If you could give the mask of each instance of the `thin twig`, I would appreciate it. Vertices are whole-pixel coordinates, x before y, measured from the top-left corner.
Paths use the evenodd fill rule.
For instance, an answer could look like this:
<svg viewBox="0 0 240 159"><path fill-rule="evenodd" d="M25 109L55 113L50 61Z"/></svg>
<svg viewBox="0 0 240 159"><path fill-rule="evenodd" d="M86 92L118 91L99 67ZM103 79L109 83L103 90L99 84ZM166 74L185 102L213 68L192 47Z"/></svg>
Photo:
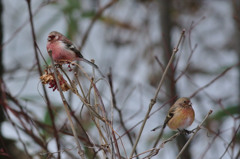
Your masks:
<svg viewBox="0 0 240 159"><path fill-rule="evenodd" d="M157 145L162 137L165 127L162 125L161 128L161 130L154 144L153 149L156 148ZM175 98L175 97L174 96L174 98ZM171 100L172 102L172 99Z"/></svg>
<svg viewBox="0 0 240 159"><path fill-rule="evenodd" d="M189 98L192 98L193 97L201 91L206 88L212 84L217 80L220 78L230 70L235 67L239 65L239 63L236 64L226 69L220 74L208 83L194 92Z"/></svg>
<svg viewBox="0 0 240 159"><path fill-rule="evenodd" d="M120 153L118 143L116 139L116 138L113 128L112 130L112 134L114 142L115 147L117 151L117 155L119 159L121 158L120 155Z"/></svg>
<svg viewBox="0 0 240 159"><path fill-rule="evenodd" d="M145 151L134 156L129 159L132 159L136 157L140 157L139 156L154 150L155 149L150 149L146 151ZM144 158L143 157L143 159L144 159Z"/></svg>
<svg viewBox="0 0 240 159"><path fill-rule="evenodd" d="M240 128L240 124L234 134L233 138L232 139L230 142L222 155L219 159L222 159L228 150L228 149L233 142L236 138L236 136L239 131L238 131Z"/></svg>
<svg viewBox="0 0 240 159"><path fill-rule="evenodd" d="M83 49L81 48L85 45L85 41L86 42L90 32L94 25L94 24L98 18L100 18L103 13L106 9L110 7L119 0L113 0L111 1L105 5L105 6L100 9L99 10L93 18L83 37L80 50Z"/></svg>
<svg viewBox="0 0 240 159"><path fill-rule="evenodd" d="M2 44L0 49L2 49L7 45L16 37L18 33L24 29L24 27L28 25L29 21L29 19L27 19L22 23L24 24L22 24L12 33L11 34L9 38ZM37 9L32 13L32 17L36 16L41 10L43 8L50 3L48 2L43 2L43 3L39 5Z"/></svg>
<svg viewBox="0 0 240 159"><path fill-rule="evenodd" d="M135 151L137 145L139 141L145 125L151 111L153 107L156 102L157 97L162 85L168 70L171 64L172 63L175 56L175 55L178 51L179 46L184 36L185 32L185 30L183 30L181 34L180 38L176 47L177 48L174 48L170 59L164 71L161 79L158 86L155 94L153 99L151 99L148 110L146 114L143 122L138 135L132 150L130 156L131 157L132 157Z"/></svg>
<svg viewBox="0 0 240 159"><path fill-rule="evenodd" d="M77 84L78 84L84 98L85 99L87 99L82 87L82 86L79 80L76 72L74 74L76 81L77 79Z"/></svg>
<svg viewBox="0 0 240 159"><path fill-rule="evenodd" d="M157 139L156 139L154 144L153 149L156 148L157 145L162 137L165 127L163 126L162 125L161 130L158 136L157 135Z"/></svg>
<svg viewBox="0 0 240 159"><path fill-rule="evenodd" d="M37 50L38 46L37 45L36 39L34 26L33 21L33 17L31 5L31 0L26 0L28 6L29 18L31 29L32 36L33 40L33 45L35 56L35 60L36 58L38 68L38 72L41 77L42 73L42 72L39 58ZM44 95L46 102L47 107L49 111L49 113L53 127L54 131L54 135L56 139L56 143L58 151L60 151L60 146L59 137L56 126L54 117L53 112L49 98L45 87L43 83L42 86L42 90L43 88ZM61 155L59 152L58 154L58 159L62 158L61 157Z"/></svg>
<svg viewBox="0 0 240 159"><path fill-rule="evenodd" d="M143 158L145 159L146 158L150 158L158 154L159 151L164 145L165 144L168 142L172 141L174 139L181 134L179 133L181 132L178 132L169 138L165 140L160 144L158 148L155 147L151 149L151 153L145 157Z"/></svg>
<svg viewBox="0 0 240 159"><path fill-rule="evenodd" d="M75 86L75 83L74 85L68 76L67 76L66 72L62 69L61 69L63 73L64 73L67 78L69 82L72 87L70 87L70 88L74 94L78 96L82 102L88 109L88 110L92 112L95 116L96 117L103 121L104 122L103 118L97 113L93 107L93 105L92 107L86 99L84 95L84 97L81 96ZM94 84L91 80L91 79L87 74L85 71L84 74L91 82L91 85L95 85ZM77 66L82 70L81 66L75 63L71 63Z"/></svg>
<svg viewBox="0 0 240 159"><path fill-rule="evenodd" d="M77 66L77 67L81 69L84 74L88 79L91 83L91 86L94 90L94 92L99 102L100 103L96 105L102 112L102 116L99 115L94 108L95 107L93 107L89 104L80 96L78 92L75 91L74 93L79 97L80 97L81 101L86 105L89 110L95 114L95 118L96 117L105 123L105 127L107 135L106 134L107 138L111 141L107 143L112 143L113 143L112 138L111 132L108 126L109 123L107 118L107 114L102 98L98 89L97 88L95 83L92 78L89 77L87 73L83 70L81 66L73 62L70 63L73 64ZM113 144L111 144L112 148L114 148ZM112 151L112 149L110 149L108 150ZM110 152L110 154L114 154L111 152ZM100 128L99 129L100 131Z"/></svg>
<svg viewBox="0 0 240 159"><path fill-rule="evenodd" d="M133 129L143 122L143 120L140 121L133 126L129 129L128 130L128 131L123 133L120 137L122 137L126 135L126 133L130 133ZM161 106L154 111L155 112L150 113L149 117L150 117L156 113L160 110L165 106L167 105L165 104L167 104L173 99L169 100L166 102L161 105L163 106ZM125 122L129 120L129 119L124 122L127 123Z"/></svg>
<svg viewBox="0 0 240 159"><path fill-rule="evenodd" d="M2 107L3 111L5 111L6 116L12 125L16 132L18 137L18 139L23 146L24 152L25 152L27 157L30 159L32 159L32 157L29 153L25 143L24 142L21 137L18 129L15 123L16 122L12 122L15 120L12 120L11 115L10 116L7 110L8 106L7 102L9 99L7 100L6 90L5 89L5 85L0 77L0 104ZM12 155L8 152L8 148L7 150L5 143L4 145L4 141L2 141L2 138L0 138L1 142L2 148L9 156L7 157L12 158Z"/></svg>
<svg viewBox="0 0 240 159"><path fill-rule="evenodd" d="M124 130L127 134L129 140L132 146L133 146L133 141L131 136L130 133L129 133L127 128L125 124L124 123L124 122L121 109L120 110L117 106L117 104L114 91L113 84L112 73L110 69L110 72L108 76L107 75L109 82L110 88L112 99L113 108L116 109L117 113L118 112L120 120L120 124L121 124ZM137 151L135 151L135 154L137 154Z"/></svg>
<svg viewBox="0 0 240 159"><path fill-rule="evenodd" d="M211 141L209 141L208 145L202 154L199 158L200 159L204 159L206 154L207 154L207 152L211 147L212 145L213 147L213 144L217 138L218 137L219 137L220 132L219 134L215 135Z"/></svg>
<svg viewBox="0 0 240 159"><path fill-rule="evenodd" d="M74 136L75 140L76 143L78 148L78 152L81 158L84 159L85 159L84 151L82 149L78 140L78 137L73 123L70 112L68 106L67 102L62 91L59 80L58 81L58 77L56 69L54 66L55 66L52 56L52 51L48 51L49 55L51 59L52 64L54 72L54 74L57 85L62 101L64 105L65 110L69 121L70 123L71 128Z"/></svg>

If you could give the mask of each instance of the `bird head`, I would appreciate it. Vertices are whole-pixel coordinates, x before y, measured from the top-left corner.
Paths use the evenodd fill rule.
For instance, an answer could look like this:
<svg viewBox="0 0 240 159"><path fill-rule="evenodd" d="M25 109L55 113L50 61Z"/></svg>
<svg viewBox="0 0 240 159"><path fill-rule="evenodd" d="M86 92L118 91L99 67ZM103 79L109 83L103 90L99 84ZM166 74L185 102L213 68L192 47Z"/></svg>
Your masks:
<svg viewBox="0 0 240 159"><path fill-rule="evenodd" d="M48 38L47 37L48 42L53 42L59 40L61 38L62 34L56 31L51 31L53 32L49 33Z"/></svg>
<svg viewBox="0 0 240 159"><path fill-rule="evenodd" d="M179 98L175 103L176 104L178 104L184 107L191 107L192 105L192 104L189 98L185 97L181 97L183 98Z"/></svg>

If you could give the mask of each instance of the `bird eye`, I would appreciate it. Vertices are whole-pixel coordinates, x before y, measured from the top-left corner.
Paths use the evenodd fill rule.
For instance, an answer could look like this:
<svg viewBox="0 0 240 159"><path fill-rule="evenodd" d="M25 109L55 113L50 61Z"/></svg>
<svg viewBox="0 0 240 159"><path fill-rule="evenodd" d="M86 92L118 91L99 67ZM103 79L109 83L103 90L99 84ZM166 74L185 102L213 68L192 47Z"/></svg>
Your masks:
<svg viewBox="0 0 240 159"><path fill-rule="evenodd" d="M51 35L47 37L49 38L46 40L50 41L54 39L55 37L55 35Z"/></svg>
<svg viewBox="0 0 240 159"><path fill-rule="evenodd" d="M188 101L184 101L185 105L187 102Z"/></svg>

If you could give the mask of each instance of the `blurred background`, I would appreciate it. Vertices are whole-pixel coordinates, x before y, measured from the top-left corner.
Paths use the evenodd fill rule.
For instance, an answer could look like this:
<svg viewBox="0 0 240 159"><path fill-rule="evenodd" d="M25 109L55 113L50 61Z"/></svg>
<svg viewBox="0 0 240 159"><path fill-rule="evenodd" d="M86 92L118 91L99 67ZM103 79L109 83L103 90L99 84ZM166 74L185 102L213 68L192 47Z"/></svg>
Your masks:
<svg viewBox="0 0 240 159"><path fill-rule="evenodd" d="M172 103L179 97L190 97L195 111L195 120L189 130L196 128L211 109L214 113L209 117L202 128L182 154L182 159L209 159L222 158L227 159L240 158L240 84L240 69L239 65L240 55L240 1L236 0L225 1L221 0L184 0L180 2L175 0L38 0L0 0L0 33L1 49L0 56L1 108L0 123L1 127L0 158L79 158L76 146L72 136L59 92L51 89L46 85L44 90L41 83L39 69L43 71L46 66L44 59L49 63L50 59L46 50L47 36L52 31L59 31L73 41L86 59L93 59L103 73L107 76L111 71L114 92L117 108L113 106L110 86L103 80L97 85L104 103L108 116L113 122L113 128L122 139L123 145L118 141L120 153L123 158L129 157L150 102L154 96L163 71L169 60L173 50L177 45L183 29L185 29L185 35L164 82L138 144L135 155L151 149L160 130L150 131L155 127L163 124L167 112ZM103 151L100 147L101 143L94 123L80 100L70 92L65 92L67 100L75 115L83 129L78 130L81 144L84 148L87 158L104 158ZM166 143L156 156L151 158L175 158L190 136L181 135L174 140ZM176 133L166 128L161 142ZM91 75L91 66L80 62L84 69ZM34 29L31 26L30 13L31 9ZM82 76L85 89L89 88L86 81ZM137 157L142 159L147 153Z"/></svg>

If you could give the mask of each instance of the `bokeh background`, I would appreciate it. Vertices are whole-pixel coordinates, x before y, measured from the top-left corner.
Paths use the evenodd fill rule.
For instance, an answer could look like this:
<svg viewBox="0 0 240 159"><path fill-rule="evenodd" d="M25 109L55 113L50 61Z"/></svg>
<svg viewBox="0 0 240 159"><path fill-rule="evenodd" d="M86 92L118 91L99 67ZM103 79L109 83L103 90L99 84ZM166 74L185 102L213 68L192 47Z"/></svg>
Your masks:
<svg viewBox="0 0 240 159"><path fill-rule="evenodd" d="M41 82L34 47L38 46L37 52L40 62L40 69L44 70L46 66L43 58L49 63L50 59L46 50L47 37L48 33L54 30L66 35L79 48L86 59L93 59L105 76L111 72L117 109L113 107L110 86L103 80L97 85L109 117L113 119L113 128L122 138L123 146L118 139L120 154L126 158L124 148L128 158L130 154L149 104L155 93L163 72L172 53L173 49L177 44L184 28L186 32L178 52L170 68L152 111L144 129L137 148L138 154L151 149L159 131L151 131L154 127L163 124L167 111L172 103L179 97L191 97L196 116L195 120L189 130L197 127L209 111L213 109L213 113L208 119L182 155L182 159L213 159L220 158L229 159L240 158L240 87L239 83L240 37L240 0L205 0L201 1L191 0L131 0L7 0L1 0L1 17L0 28L1 42L0 74L1 90L0 94L1 100L1 127L0 158L79 158L71 132L59 93L45 86L49 98L60 140L58 149L55 141L56 136L51 129L52 123ZM79 99L70 92L65 92L66 96L70 106L81 123L91 142L97 145L101 145L97 130L89 115L88 111ZM154 158L175 158L182 147L189 137L183 135L165 145ZM104 158L103 151L100 147L91 145L87 142L83 142L86 137L78 129L81 144L84 148L87 158ZM166 127L162 141L175 133ZM28 4L30 4L33 17L34 33L31 27ZM91 66L80 63L91 76ZM89 88L83 75L83 81L85 89ZM148 153L138 156L143 159ZM128 130L130 137L124 135ZM32 40L34 34L37 41ZM68 134L59 130L67 130Z"/></svg>

